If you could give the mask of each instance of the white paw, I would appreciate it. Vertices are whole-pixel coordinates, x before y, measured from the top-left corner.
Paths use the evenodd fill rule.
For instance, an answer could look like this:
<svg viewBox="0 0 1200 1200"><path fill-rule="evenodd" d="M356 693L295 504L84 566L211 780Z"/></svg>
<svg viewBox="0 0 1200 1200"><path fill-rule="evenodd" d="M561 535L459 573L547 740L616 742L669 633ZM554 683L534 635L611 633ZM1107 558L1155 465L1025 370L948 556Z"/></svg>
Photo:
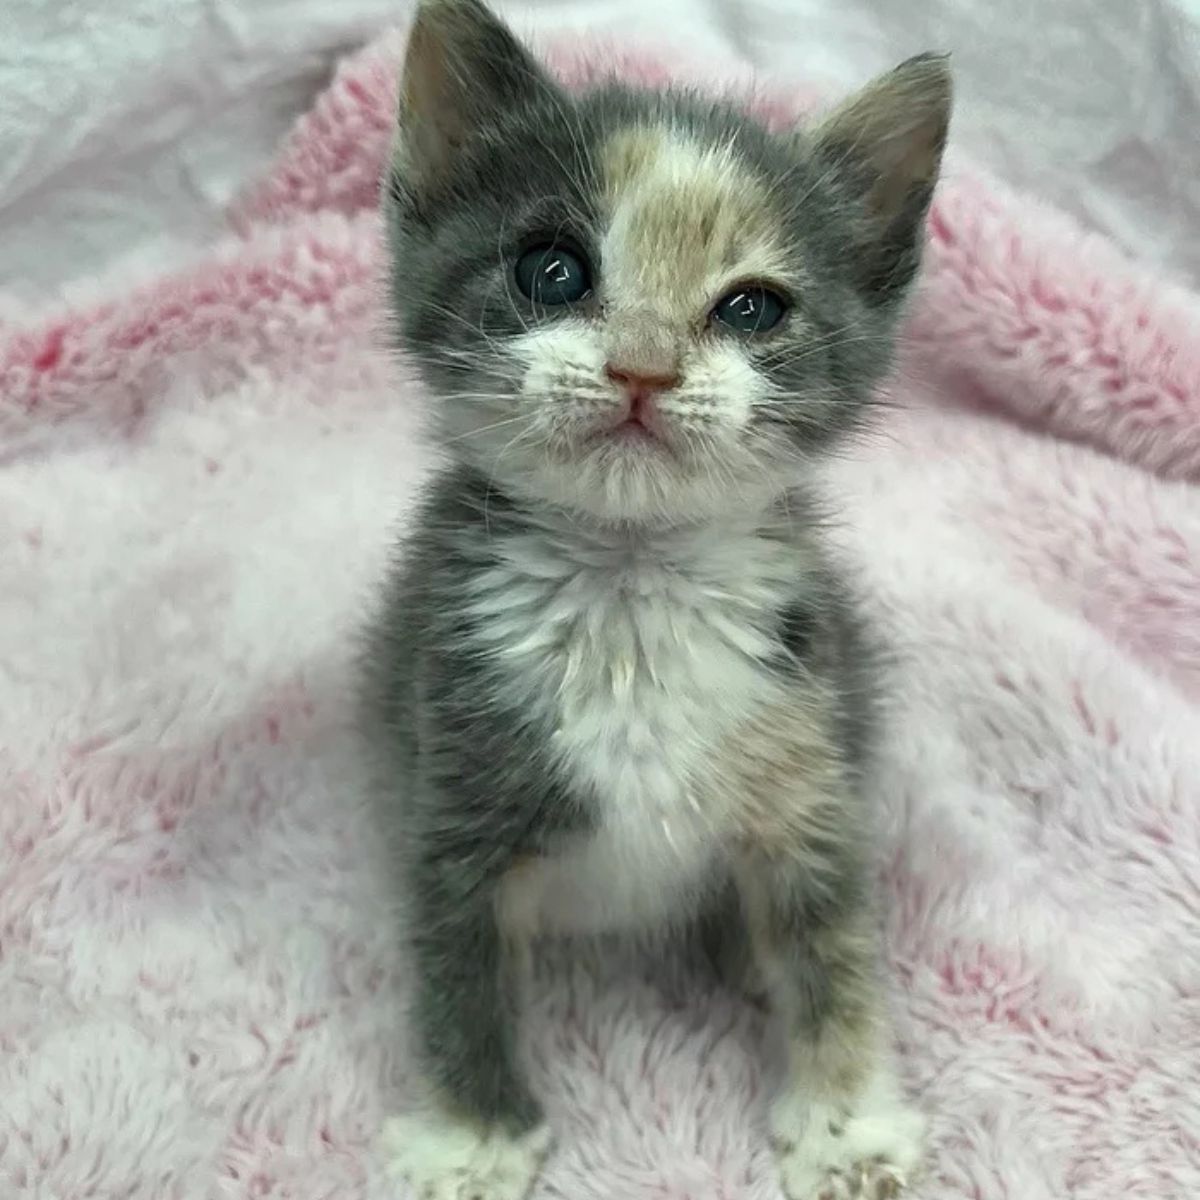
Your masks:
<svg viewBox="0 0 1200 1200"><path fill-rule="evenodd" d="M550 1145L549 1131L542 1126L516 1139L501 1129L484 1129L443 1114L423 1112L390 1119L384 1124L381 1140L390 1176L409 1182L415 1200L524 1200Z"/></svg>
<svg viewBox="0 0 1200 1200"><path fill-rule="evenodd" d="M924 1121L920 1114L893 1097L867 1094L850 1113L827 1104L815 1103L798 1090L782 1097L772 1112L771 1128L784 1190L790 1200L885 1200L900 1195L920 1165L923 1153Z"/></svg>

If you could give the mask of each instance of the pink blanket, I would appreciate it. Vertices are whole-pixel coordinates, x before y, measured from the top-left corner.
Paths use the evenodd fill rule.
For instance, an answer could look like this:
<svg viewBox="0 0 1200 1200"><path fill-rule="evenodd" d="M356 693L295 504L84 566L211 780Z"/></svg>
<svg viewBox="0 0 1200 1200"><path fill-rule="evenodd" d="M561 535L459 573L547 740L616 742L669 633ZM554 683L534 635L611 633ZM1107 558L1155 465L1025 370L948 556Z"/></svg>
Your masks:
<svg viewBox="0 0 1200 1200"><path fill-rule="evenodd" d="M195 264L150 281L108 280L72 304L0 323L0 1191L4 1197L349 1198L393 1195L371 1145L384 1112L403 1103L408 1069L397 1016L403 971L370 857L347 706L352 638L425 461L413 438L417 389L375 344L378 253L373 187L390 122L397 44L390 39L348 65L235 215L240 235ZM886 835L880 863L895 1006L908 1082L932 1117L931 1165L917 1196L1182 1200L1200 1189L1200 307L1040 205L962 172L942 186L931 222L928 276L884 428L830 472L847 518L841 534L868 576L871 605L897 648L899 687L880 798ZM542 961L527 1053L559 1138L538 1194L575 1200L778 1196L763 1130L762 1019L724 994L686 957L663 964L605 945Z"/></svg>

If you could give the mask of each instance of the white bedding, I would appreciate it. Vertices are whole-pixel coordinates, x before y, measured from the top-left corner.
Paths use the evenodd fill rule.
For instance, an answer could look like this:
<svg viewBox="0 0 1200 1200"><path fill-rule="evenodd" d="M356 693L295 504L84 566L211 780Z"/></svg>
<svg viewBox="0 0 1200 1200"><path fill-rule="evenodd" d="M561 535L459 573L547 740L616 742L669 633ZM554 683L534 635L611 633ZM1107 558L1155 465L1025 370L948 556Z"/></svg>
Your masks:
<svg viewBox="0 0 1200 1200"><path fill-rule="evenodd" d="M413 0L106 0L4 0L0 53L0 292L30 298L135 253L156 258L202 243L223 228L222 208L233 191L271 151L326 77L335 59L378 29L405 20ZM840 90L925 47L952 50L960 85L955 140L960 149L1106 231L1135 254L1196 282L1200 272L1200 0L708 0L499 0L498 5L522 30L550 33L572 28L646 40L706 59L721 59Z"/></svg>

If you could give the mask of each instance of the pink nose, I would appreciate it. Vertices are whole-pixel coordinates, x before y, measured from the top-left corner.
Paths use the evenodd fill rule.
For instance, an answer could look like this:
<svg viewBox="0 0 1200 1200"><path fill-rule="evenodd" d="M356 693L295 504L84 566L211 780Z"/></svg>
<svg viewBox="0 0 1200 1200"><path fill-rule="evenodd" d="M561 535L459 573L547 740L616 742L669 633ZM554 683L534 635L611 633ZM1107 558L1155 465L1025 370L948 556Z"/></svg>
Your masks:
<svg viewBox="0 0 1200 1200"><path fill-rule="evenodd" d="M623 387L633 397L648 397L675 387L680 383L678 374L652 374L621 368L609 363L605 369L606 377Z"/></svg>

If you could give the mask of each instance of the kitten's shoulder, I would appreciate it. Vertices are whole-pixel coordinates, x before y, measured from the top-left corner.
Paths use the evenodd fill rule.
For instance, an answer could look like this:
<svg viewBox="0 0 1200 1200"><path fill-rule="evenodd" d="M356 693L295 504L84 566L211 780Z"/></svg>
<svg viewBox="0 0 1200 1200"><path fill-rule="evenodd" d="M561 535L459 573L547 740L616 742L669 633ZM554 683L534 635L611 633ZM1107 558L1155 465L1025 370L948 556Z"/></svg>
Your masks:
<svg viewBox="0 0 1200 1200"><path fill-rule="evenodd" d="M362 710L365 719L383 717L397 718L406 713L413 684L420 674L420 654L437 627L453 621L462 608L461 593L469 562L487 553L481 522L487 510L503 515L509 506L506 497L490 494L485 479L461 466L450 466L434 475L401 536L397 538L390 563L359 646Z"/></svg>
<svg viewBox="0 0 1200 1200"><path fill-rule="evenodd" d="M874 747L881 709L888 695L889 652L875 624L870 620L862 592L862 584L852 563L839 551L832 533L837 520L833 508L809 491L797 489L782 497L772 514L769 528L796 547L800 565L796 588L778 614L779 637L784 654L784 667L806 686L815 678L826 682L833 700L839 740L848 765L858 775L865 773Z"/></svg>

